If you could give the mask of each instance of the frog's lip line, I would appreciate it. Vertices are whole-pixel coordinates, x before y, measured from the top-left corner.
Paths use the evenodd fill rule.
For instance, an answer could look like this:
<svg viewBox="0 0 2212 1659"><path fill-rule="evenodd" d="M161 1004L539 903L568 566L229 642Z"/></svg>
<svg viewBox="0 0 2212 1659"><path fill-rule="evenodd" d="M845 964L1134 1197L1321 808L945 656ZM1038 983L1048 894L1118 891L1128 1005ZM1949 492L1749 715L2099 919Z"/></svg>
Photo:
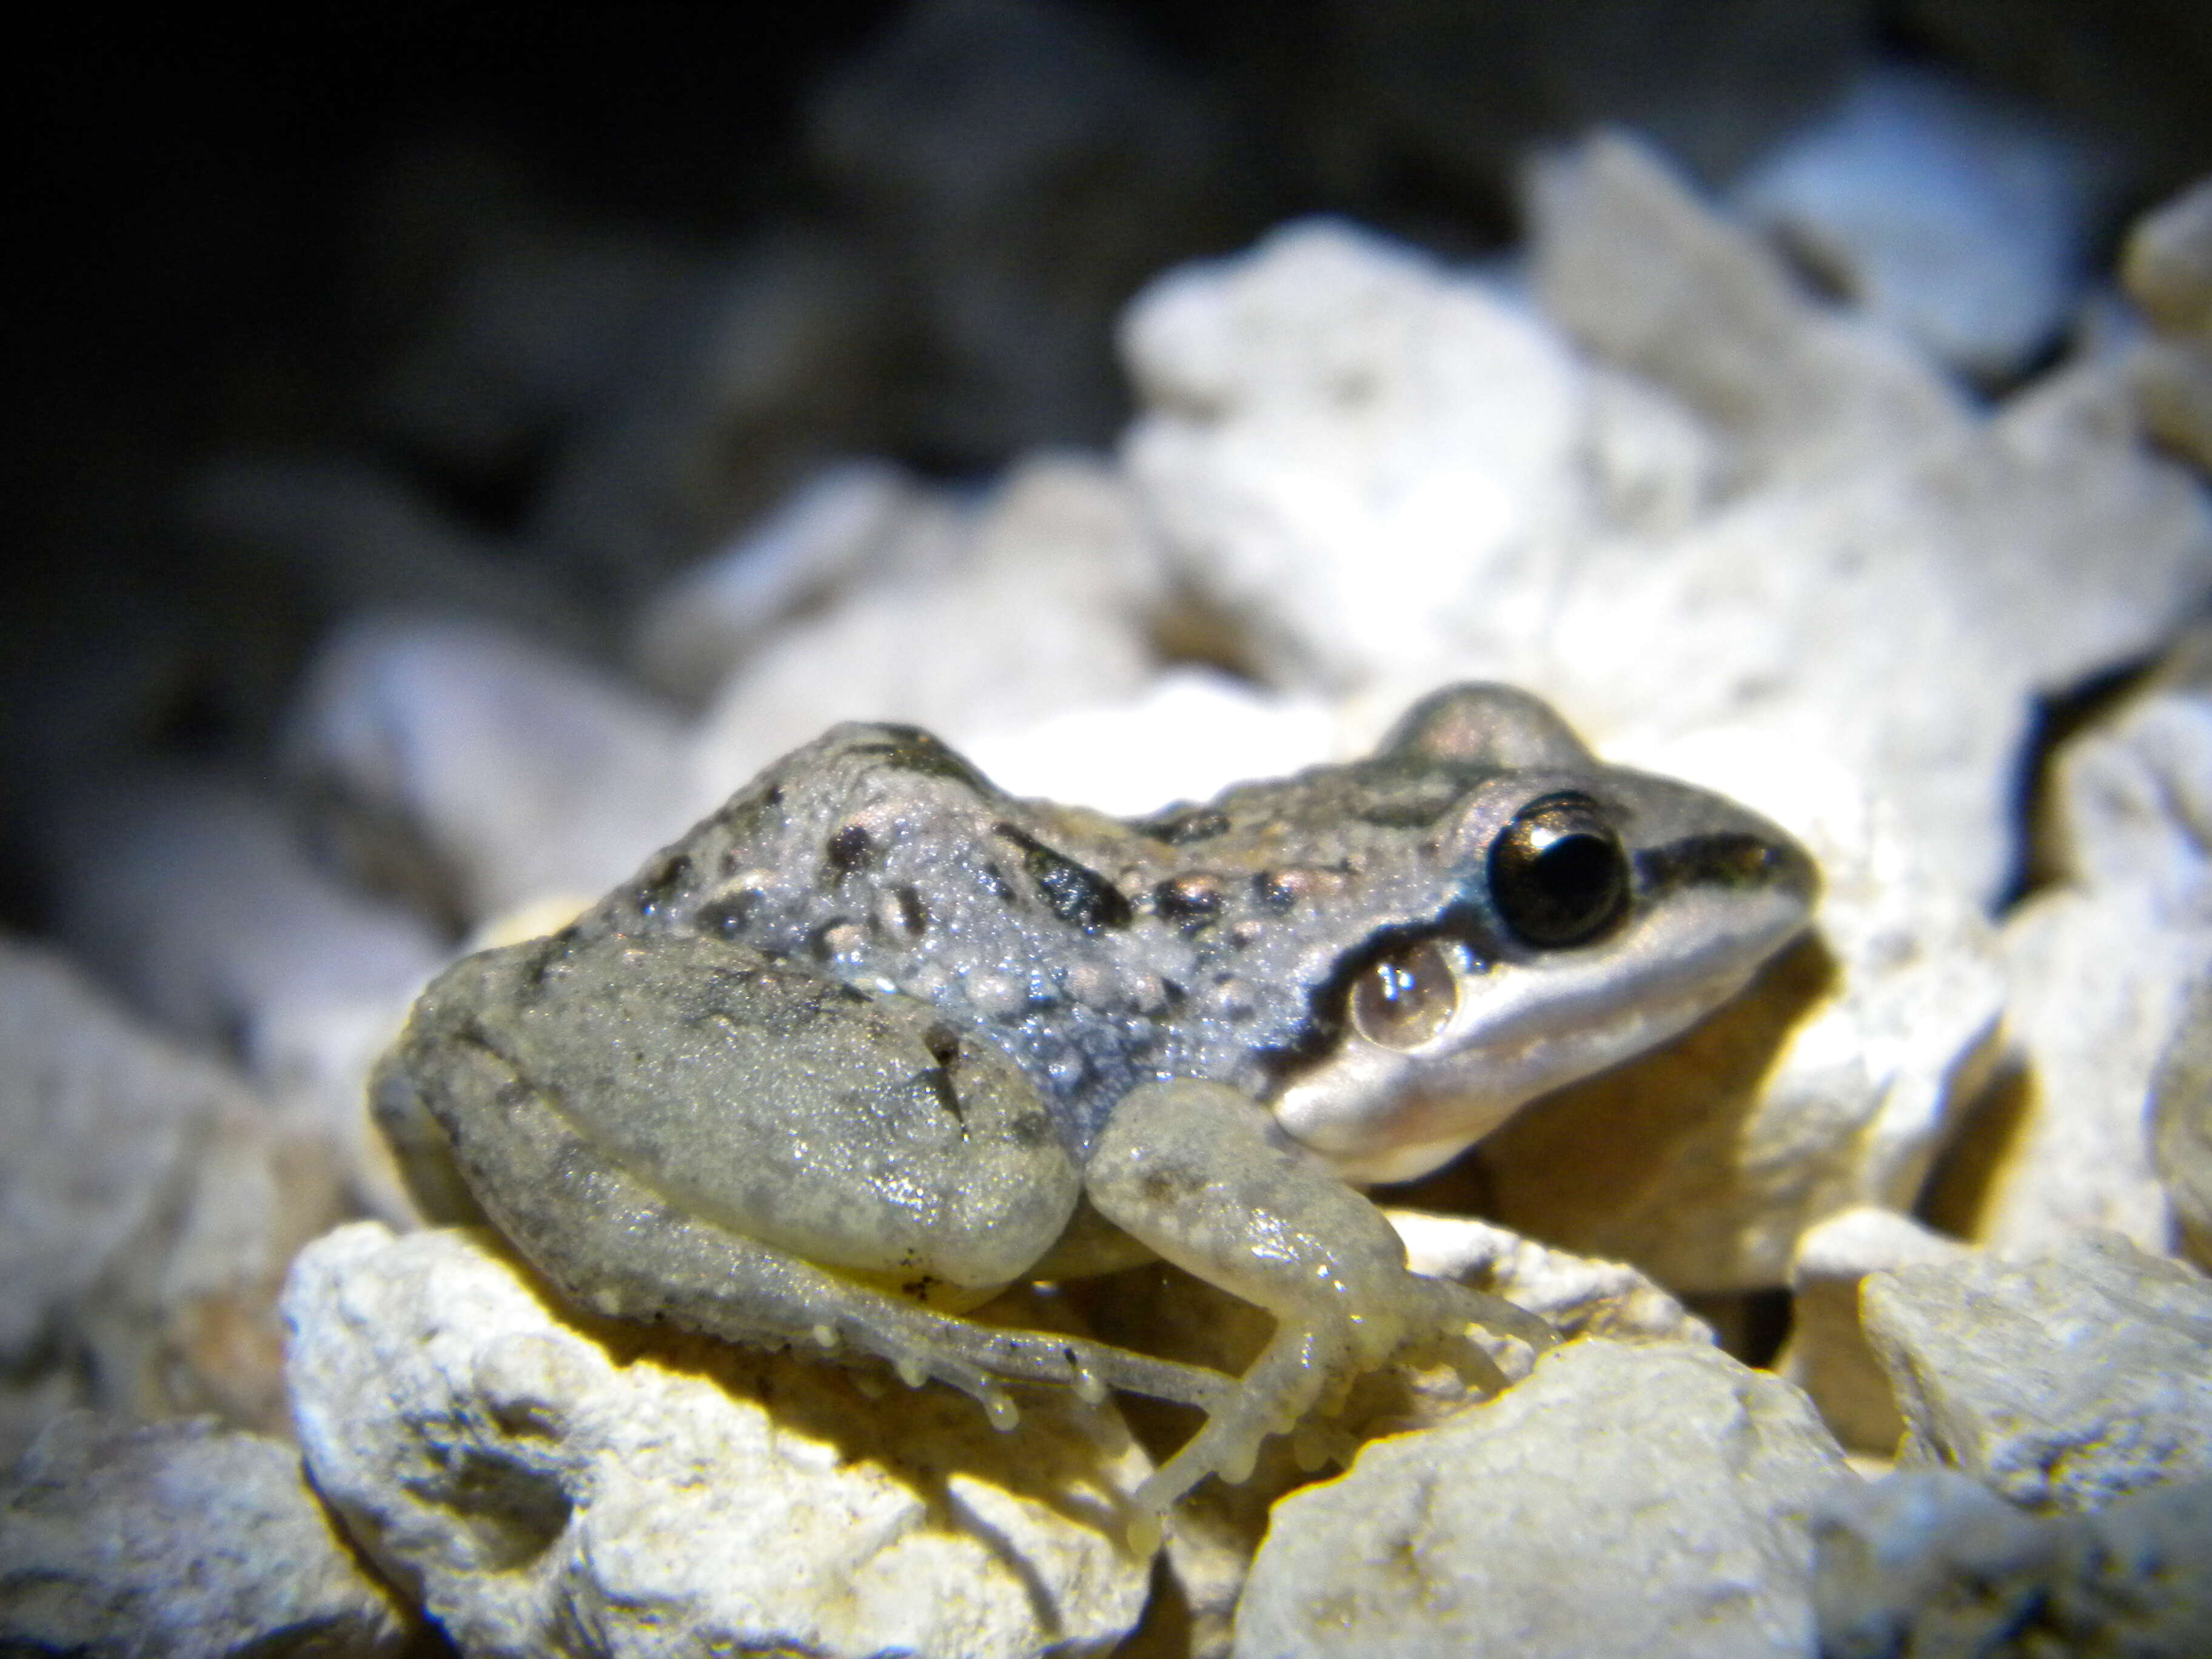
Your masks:
<svg viewBox="0 0 2212 1659"><path fill-rule="evenodd" d="M1712 930L1711 917L1673 917L1644 931L1662 966L1646 974L1622 973L1617 957L1593 957L1575 986L1559 959L1518 969L1517 994L1501 995L1500 969L1462 988L1467 1012L1417 1051L1394 1051L1349 1034L1337 1053L1283 1089L1271 1108L1286 1132L1360 1180L1401 1179L1425 1171L1489 1133L1527 1101L1620 1063L1675 1036L1741 992L1768 960L1808 924L1803 909L1778 904L1759 920ZM1666 933L1709 933L1702 945L1668 946ZM1416 1169L1399 1170L1417 1147L1438 1149Z"/></svg>

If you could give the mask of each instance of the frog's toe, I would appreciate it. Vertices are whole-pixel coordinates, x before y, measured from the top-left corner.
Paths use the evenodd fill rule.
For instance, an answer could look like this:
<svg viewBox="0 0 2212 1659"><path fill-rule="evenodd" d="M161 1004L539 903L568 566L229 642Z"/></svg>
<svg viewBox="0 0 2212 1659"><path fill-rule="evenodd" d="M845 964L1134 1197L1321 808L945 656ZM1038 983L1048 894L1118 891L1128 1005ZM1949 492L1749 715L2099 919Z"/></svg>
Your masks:
<svg viewBox="0 0 2212 1659"><path fill-rule="evenodd" d="M1002 1384L1008 1380L1066 1386L1089 1403L1099 1403L1115 1389L1210 1410L1237 1389L1236 1379L1209 1368L1146 1356L1093 1340L1036 1331L1015 1330L925 1316L855 1332L859 1346L880 1354L910 1387L934 1379L957 1389L979 1401L996 1427L1011 1429L1018 1420L1018 1408Z"/></svg>
<svg viewBox="0 0 2212 1659"><path fill-rule="evenodd" d="M1252 1474L1261 1446L1270 1436L1291 1431L1308 1417L1340 1367L1343 1356L1319 1328L1282 1328L1244 1376L1240 1386L1209 1410L1206 1424L1139 1487L1132 1501L1147 1513L1163 1512L1211 1474L1218 1474L1231 1484L1240 1484Z"/></svg>
<svg viewBox="0 0 2212 1659"><path fill-rule="evenodd" d="M1399 1358L1436 1358L1450 1364L1472 1382L1493 1394L1508 1386L1510 1380L1490 1353L1471 1334L1475 1329L1516 1340L1540 1353L1557 1344L1559 1334L1544 1319L1500 1297L1446 1280L1408 1274L1408 1297L1414 1304L1407 1322L1407 1339L1398 1350Z"/></svg>

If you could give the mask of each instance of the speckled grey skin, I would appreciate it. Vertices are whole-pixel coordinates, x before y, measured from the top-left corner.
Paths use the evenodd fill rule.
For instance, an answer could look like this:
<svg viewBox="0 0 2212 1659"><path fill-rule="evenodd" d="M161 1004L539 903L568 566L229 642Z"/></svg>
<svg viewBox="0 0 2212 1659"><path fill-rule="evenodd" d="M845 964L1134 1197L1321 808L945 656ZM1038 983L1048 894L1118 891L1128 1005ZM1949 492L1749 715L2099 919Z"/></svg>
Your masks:
<svg viewBox="0 0 2212 1659"><path fill-rule="evenodd" d="M1701 790L1599 763L1544 704L1505 687L1467 686L1425 699L1370 759L1252 785L1134 823L1003 795L933 738L908 727L846 725L777 763L566 931L459 963L426 992L373 1086L397 1139L442 1146L483 1210L559 1285L605 1313L665 1317L738 1340L817 1342L968 1389L1002 1422L1015 1415L998 1378L1132 1389L1204 1407L1208 1423L1139 1496L1158 1510L1212 1472L1231 1474L1349 1377L1416 1346L1486 1370L1469 1324L1546 1340L1541 1323L1492 1297L1411 1274L1388 1224L1340 1178L1388 1179L1432 1168L1534 1096L1663 1040L1733 994L1807 918L1816 881L1804 853L1767 822ZM994 1328L958 1316L1008 1283L1117 1265L1158 1254L1275 1314L1277 1338L1242 1380L1100 1345Z"/></svg>

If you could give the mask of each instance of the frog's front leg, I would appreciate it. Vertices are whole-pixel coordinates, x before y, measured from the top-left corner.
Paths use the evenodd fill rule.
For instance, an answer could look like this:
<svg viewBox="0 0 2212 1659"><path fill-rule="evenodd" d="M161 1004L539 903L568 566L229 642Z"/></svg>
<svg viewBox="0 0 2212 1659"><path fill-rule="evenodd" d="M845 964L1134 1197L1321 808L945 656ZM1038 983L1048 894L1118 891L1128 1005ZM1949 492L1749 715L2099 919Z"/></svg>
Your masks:
<svg viewBox="0 0 2212 1659"><path fill-rule="evenodd" d="M1204 1427L1139 1490L1138 1504L1161 1511L1211 1473L1241 1481L1267 1436L1289 1431L1327 1397L1400 1352L1440 1346L1475 1380L1498 1389L1505 1380L1465 1332L1473 1324L1544 1347L1558 1340L1546 1322L1494 1296L1410 1273L1399 1237L1370 1203L1286 1136L1257 1103L1221 1085L1185 1081L1144 1085L1117 1103L1085 1170L1085 1189L1097 1210L1166 1260L1273 1315L1278 1329L1236 1392L1211 1408Z"/></svg>

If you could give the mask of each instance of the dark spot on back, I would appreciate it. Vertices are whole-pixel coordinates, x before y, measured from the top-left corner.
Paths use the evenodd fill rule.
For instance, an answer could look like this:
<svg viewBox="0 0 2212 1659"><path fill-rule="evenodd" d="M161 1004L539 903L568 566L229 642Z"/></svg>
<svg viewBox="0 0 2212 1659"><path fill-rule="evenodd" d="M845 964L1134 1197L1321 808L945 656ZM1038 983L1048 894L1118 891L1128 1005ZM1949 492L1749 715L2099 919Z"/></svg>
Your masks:
<svg viewBox="0 0 2212 1659"><path fill-rule="evenodd" d="M854 744L849 752L878 757L885 768L953 781L980 794L994 795L998 793L970 764L927 732L914 726L888 726L879 728L886 734L882 740Z"/></svg>
<svg viewBox="0 0 2212 1659"><path fill-rule="evenodd" d="M657 918L661 909L689 884L693 868L690 857L683 853L671 851L663 854L643 872L634 892L634 902L641 914L649 918Z"/></svg>
<svg viewBox="0 0 2212 1659"><path fill-rule="evenodd" d="M755 888L740 888L700 908L695 920L700 934L733 939L741 938L759 909L763 895Z"/></svg>
<svg viewBox="0 0 2212 1659"><path fill-rule="evenodd" d="M933 1024L923 1032L922 1042L939 1067L951 1068L959 1057L959 1035L950 1027L941 1024Z"/></svg>
<svg viewBox="0 0 2212 1659"><path fill-rule="evenodd" d="M892 890L892 898L896 908L899 926L908 939L919 939L927 930L930 918L927 905L911 884L902 884Z"/></svg>
<svg viewBox="0 0 2212 1659"><path fill-rule="evenodd" d="M874 838L865 825L856 823L848 823L833 832L826 844L825 852L829 865L842 875L872 867L878 851Z"/></svg>
<svg viewBox="0 0 2212 1659"><path fill-rule="evenodd" d="M1097 872L1047 847L1012 823L1002 822L994 826L994 833L1021 851L1024 868L1055 917L1089 932L1127 927L1133 915L1127 898Z"/></svg>
<svg viewBox="0 0 2212 1659"><path fill-rule="evenodd" d="M1231 828L1231 821L1226 814L1212 807L1180 808L1152 818L1135 821L1132 826L1138 832L1170 845L1185 846L1217 836Z"/></svg>
<svg viewBox="0 0 2212 1659"><path fill-rule="evenodd" d="M1154 899L1159 913L1165 919L1178 921L1195 921L1217 914L1222 907L1224 897L1220 877L1208 873L1191 873L1161 882L1154 890Z"/></svg>

